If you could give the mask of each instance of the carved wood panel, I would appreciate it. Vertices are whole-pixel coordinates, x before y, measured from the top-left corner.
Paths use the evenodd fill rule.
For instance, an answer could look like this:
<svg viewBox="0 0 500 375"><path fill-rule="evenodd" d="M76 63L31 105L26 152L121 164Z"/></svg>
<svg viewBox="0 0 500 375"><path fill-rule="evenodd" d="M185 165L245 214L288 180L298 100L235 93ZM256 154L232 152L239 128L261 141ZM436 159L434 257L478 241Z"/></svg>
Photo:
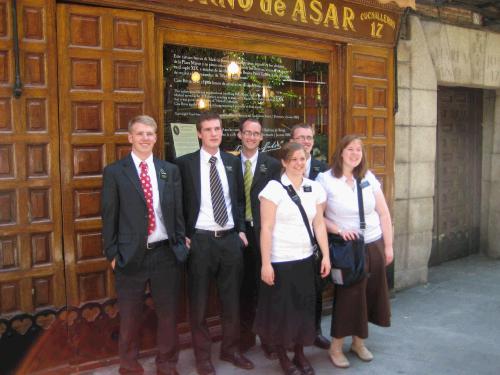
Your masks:
<svg viewBox="0 0 500 375"><path fill-rule="evenodd" d="M57 6L58 26L60 108L60 118L65 120L61 132L61 161L66 168L62 171L64 232L64 245L68 291L68 305L75 306L114 297L113 275L102 251L100 205L101 175L105 165L126 155L130 149L127 139L127 123L132 116L143 113L158 117L154 110L156 93L154 76L155 72L153 45L153 18L152 14L94 7L64 5Z"/></svg>
<svg viewBox="0 0 500 375"><path fill-rule="evenodd" d="M17 0L17 7L20 71L23 88L21 98L14 98L13 91L15 68L13 46L11 1L0 0L0 319L21 313L33 314L44 308L59 308L66 305L64 273L62 257L60 189L57 98L57 59L55 25L55 0Z"/></svg>
<svg viewBox="0 0 500 375"><path fill-rule="evenodd" d="M394 127L393 104L393 50L381 47L358 46L347 46L347 60L346 119L343 134L357 134L362 137L365 146L369 167L376 175L382 184L386 200L392 208L394 177Z"/></svg>

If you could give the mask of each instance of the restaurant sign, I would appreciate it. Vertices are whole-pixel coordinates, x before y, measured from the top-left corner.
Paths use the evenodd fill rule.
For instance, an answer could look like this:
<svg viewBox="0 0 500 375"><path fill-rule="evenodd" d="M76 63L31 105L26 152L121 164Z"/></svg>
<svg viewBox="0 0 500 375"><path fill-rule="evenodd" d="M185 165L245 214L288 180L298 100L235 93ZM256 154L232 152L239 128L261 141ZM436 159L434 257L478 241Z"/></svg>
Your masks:
<svg viewBox="0 0 500 375"><path fill-rule="evenodd" d="M384 6L373 1L374 7L369 6L370 1L320 0L169 0L170 4L223 15L237 16L269 23L290 25L317 32L328 34L329 39L336 35L357 39L365 39L385 43L394 44L397 32L400 14L396 7ZM166 0L153 0L160 3Z"/></svg>

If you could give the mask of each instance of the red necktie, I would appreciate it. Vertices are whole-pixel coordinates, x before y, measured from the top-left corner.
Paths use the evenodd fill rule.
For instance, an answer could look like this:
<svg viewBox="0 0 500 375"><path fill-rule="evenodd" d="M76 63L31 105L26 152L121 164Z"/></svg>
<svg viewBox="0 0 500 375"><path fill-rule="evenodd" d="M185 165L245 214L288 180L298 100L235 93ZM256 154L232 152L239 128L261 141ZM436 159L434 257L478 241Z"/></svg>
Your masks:
<svg viewBox="0 0 500 375"><path fill-rule="evenodd" d="M141 173L140 171L140 178L142 187L146 201L148 212L148 235L151 235L155 229L156 225L154 212L153 205L153 198L151 182L150 177L148 173L148 166L143 160L140 164Z"/></svg>

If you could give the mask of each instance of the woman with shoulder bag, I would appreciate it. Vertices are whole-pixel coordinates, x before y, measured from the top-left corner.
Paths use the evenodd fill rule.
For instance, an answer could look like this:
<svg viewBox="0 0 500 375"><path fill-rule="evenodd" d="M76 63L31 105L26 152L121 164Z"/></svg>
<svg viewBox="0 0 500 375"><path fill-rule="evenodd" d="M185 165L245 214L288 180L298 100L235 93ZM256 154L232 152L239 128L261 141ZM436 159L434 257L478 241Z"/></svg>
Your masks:
<svg viewBox="0 0 500 375"><path fill-rule="evenodd" d="M346 368L350 365L343 352L343 344L345 336L352 336L351 350L363 361L372 361L373 355L365 346L364 341L368 336L368 322L385 327L390 326L390 309L385 267L393 261L392 230L391 217L380 184L372 172L368 171L362 140L357 135L346 135L339 143L334 154L331 169L319 175L316 180L322 185L327 193L327 199L325 211L325 221L328 233L339 235L346 241L354 240L363 234L365 245L365 269L367 276L351 286L335 285L331 329L332 342L329 352L330 357L335 367ZM356 179L360 180L359 185L362 190L362 199L366 229L361 233Z"/></svg>
<svg viewBox="0 0 500 375"><path fill-rule="evenodd" d="M316 336L315 319L315 272L320 272L322 277L328 277L330 270L327 236L323 215L323 205L326 199L325 191L317 182L304 178L306 156L303 146L297 143L286 143L282 149L281 161L284 168L280 181L270 181L259 195L261 210L261 253L262 263L261 274L262 282L260 287L254 331L269 344L275 346L281 367L285 375L314 375L314 370L302 351L304 346L312 345ZM314 251L318 245L323 255L319 269L316 267ZM291 361L287 355L287 348L294 348L294 357ZM317 246L312 245L317 241Z"/></svg>

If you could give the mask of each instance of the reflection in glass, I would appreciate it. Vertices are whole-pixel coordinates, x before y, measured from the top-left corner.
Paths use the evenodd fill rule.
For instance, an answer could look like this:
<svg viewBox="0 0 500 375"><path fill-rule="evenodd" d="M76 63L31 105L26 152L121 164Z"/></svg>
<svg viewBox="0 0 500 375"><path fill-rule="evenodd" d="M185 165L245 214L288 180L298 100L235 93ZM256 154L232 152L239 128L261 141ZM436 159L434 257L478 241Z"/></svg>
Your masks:
<svg viewBox="0 0 500 375"><path fill-rule="evenodd" d="M172 45L164 45L165 112L165 143L167 159L175 158L175 148L172 142L170 123L180 123L195 124L200 112L210 110L219 113L223 120L224 131L222 148L227 151L238 151L240 142L236 136L240 121L249 117L257 118L263 125L263 139L260 151L271 152L278 150L290 137L290 127L298 123L307 123L313 125L316 130L314 156L325 160L327 156L328 108L329 99L328 86L328 64L273 56Z"/></svg>

